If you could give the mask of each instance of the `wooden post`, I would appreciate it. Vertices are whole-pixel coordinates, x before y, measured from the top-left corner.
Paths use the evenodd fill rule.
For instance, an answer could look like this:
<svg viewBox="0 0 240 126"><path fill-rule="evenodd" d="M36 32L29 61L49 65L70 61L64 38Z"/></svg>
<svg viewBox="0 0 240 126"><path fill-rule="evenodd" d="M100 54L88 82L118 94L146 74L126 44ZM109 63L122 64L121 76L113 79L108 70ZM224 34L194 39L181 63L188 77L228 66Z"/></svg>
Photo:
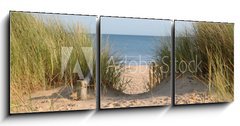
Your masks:
<svg viewBox="0 0 240 126"><path fill-rule="evenodd" d="M87 98L87 84L82 81L84 80L77 80L77 98L82 100L86 100Z"/></svg>
<svg viewBox="0 0 240 126"><path fill-rule="evenodd" d="M77 98L82 100L86 100L87 98L87 84L83 82L85 81L82 80L77 80Z"/></svg>
<svg viewBox="0 0 240 126"><path fill-rule="evenodd" d="M158 71L157 80L157 84L160 84L161 78L161 67L157 66L158 68L157 67Z"/></svg>
<svg viewBox="0 0 240 126"><path fill-rule="evenodd" d="M82 98L81 97L81 80L77 80L76 86L77 98L78 99Z"/></svg>
<svg viewBox="0 0 240 126"><path fill-rule="evenodd" d="M82 80L81 83L81 98L82 100L86 100L87 98L87 84L85 82L84 84Z"/></svg>
<svg viewBox="0 0 240 126"><path fill-rule="evenodd" d="M150 80L149 85L152 85L152 64L150 64L149 71L149 82Z"/></svg>
<svg viewBox="0 0 240 126"><path fill-rule="evenodd" d="M66 72L64 75L64 82L65 86L66 86L68 82Z"/></svg>
<svg viewBox="0 0 240 126"><path fill-rule="evenodd" d="M152 89L153 85L155 85L156 82L155 81L156 78L155 73L155 63L153 61L152 63L153 67L152 65L153 71L152 69L153 75L153 84L152 83L151 87Z"/></svg>

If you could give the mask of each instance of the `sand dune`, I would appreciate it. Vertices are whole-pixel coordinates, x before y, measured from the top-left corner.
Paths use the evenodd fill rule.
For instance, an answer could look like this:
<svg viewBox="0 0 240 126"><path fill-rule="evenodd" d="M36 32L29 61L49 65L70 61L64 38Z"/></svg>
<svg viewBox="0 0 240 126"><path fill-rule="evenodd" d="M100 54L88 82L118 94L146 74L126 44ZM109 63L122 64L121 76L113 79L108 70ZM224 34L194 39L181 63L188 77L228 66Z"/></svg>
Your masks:
<svg viewBox="0 0 240 126"><path fill-rule="evenodd" d="M184 75L176 79L175 84L176 82L175 91L175 104L179 104L177 105L184 104L193 104L210 103L221 102L217 97L213 89L210 94L208 90L208 86L193 76L189 75Z"/></svg>

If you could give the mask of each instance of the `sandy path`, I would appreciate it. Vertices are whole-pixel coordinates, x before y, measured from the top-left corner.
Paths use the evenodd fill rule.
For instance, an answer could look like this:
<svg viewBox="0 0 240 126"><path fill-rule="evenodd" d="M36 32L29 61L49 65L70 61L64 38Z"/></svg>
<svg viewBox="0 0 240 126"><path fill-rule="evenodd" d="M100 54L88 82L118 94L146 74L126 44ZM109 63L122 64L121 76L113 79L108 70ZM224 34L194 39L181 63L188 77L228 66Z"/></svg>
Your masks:
<svg viewBox="0 0 240 126"><path fill-rule="evenodd" d="M131 81L127 86L126 84L126 89L122 92L126 94L124 94L118 95L120 94L114 94L114 92L109 92L106 94L102 94L101 97L100 105L102 109L111 108L121 108L132 107L153 106L161 106L168 105L171 103L170 90L170 86L171 86L169 81L165 80L160 84L156 87L150 91L148 90L150 89L146 88L147 84L149 81L149 74L148 67L146 66L129 66L131 67L126 67L126 71L123 75L124 78L131 79Z"/></svg>
<svg viewBox="0 0 240 126"><path fill-rule="evenodd" d="M130 79L131 80L131 84L130 82L126 87L126 88L123 92L127 94L137 94L147 92L149 91L146 84L149 83L149 70L148 66L144 65L140 66L129 66L125 67L125 71L122 76L123 77L127 79Z"/></svg>

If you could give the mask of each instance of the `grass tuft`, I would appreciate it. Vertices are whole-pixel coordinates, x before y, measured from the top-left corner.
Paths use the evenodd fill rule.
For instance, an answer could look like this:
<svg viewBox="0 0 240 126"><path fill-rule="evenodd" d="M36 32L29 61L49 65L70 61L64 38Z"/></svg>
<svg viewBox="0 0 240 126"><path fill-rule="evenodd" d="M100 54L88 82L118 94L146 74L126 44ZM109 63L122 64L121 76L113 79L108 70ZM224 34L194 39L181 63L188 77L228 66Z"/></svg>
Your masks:
<svg viewBox="0 0 240 126"><path fill-rule="evenodd" d="M179 61L184 61L189 62L195 60L201 61L200 70L194 73L191 73L198 77L205 82L208 86L210 92L214 91L217 94L218 98L224 101L232 101L234 92L234 55L233 24L215 23L211 23L199 22L192 24L193 29L191 30L186 29L185 31L179 34L179 37L176 37L176 43L175 54L177 62L176 65L176 72L181 74L180 70ZM193 64L188 67L192 68L197 67Z"/></svg>
<svg viewBox="0 0 240 126"><path fill-rule="evenodd" d="M10 75L11 73L10 81L11 87L10 85L11 103L14 105L24 102L26 102L21 99L25 96L29 97L32 92L40 90L49 89L66 84L72 83L73 79L74 79L72 75L73 69L77 60L79 61L83 74L86 75L89 71L87 64L82 51L80 47L93 47L92 39L88 31L79 24L72 26L66 26L59 21L55 16L46 21L30 13L15 12L11 12L10 15ZM61 57L62 53L61 51L62 47L73 47L73 50L66 68L65 72L64 72L66 79L63 79L61 68Z"/></svg>

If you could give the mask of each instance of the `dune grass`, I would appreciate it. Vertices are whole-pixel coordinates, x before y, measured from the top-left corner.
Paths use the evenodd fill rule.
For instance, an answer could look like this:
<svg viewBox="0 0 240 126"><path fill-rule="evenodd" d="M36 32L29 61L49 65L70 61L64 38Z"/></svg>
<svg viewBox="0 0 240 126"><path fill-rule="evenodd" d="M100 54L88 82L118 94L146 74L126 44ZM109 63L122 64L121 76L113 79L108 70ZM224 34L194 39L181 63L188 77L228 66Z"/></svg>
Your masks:
<svg viewBox="0 0 240 126"><path fill-rule="evenodd" d="M107 40L106 44L105 45L101 44L101 50L100 61L100 65L101 89L102 93L105 94L109 92L107 91L116 91L121 92L126 89L126 84L130 83L131 80L125 79L122 75L125 70L124 68L124 64L122 63L121 62L122 59L120 57L117 53L118 52L112 53L110 53L111 46Z"/></svg>
<svg viewBox="0 0 240 126"><path fill-rule="evenodd" d="M170 77L171 69L171 50L172 46L170 38L168 39L170 40L163 39L165 40L161 40L161 44L155 46L154 50L154 54L153 59L157 67L156 70L156 72L159 78L163 79L168 77L169 75Z"/></svg>
<svg viewBox="0 0 240 126"><path fill-rule="evenodd" d="M233 34L234 36L233 29L233 24L215 23L198 22L192 24L193 29L191 30L186 29L184 32L178 34L179 36L175 38L176 45L175 50L176 61L178 61L176 64L176 73L181 74L179 63L180 61L184 61L189 62L193 60L201 61L200 69L192 74L200 79L208 85L209 91L210 93L214 90L220 100L225 101L233 101L234 89L234 45ZM188 67L192 68L197 67L192 64Z"/></svg>
<svg viewBox="0 0 240 126"><path fill-rule="evenodd" d="M80 64L82 71L85 75L89 72L86 61L82 52L81 47L93 47L92 39L88 33L88 31L79 24L75 26L66 26L60 22L57 17L53 17L48 20L44 22L42 19L32 15L31 13L11 12L10 15L10 75L10 101L12 106L16 106L21 103L30 105L23 100L24 97L31 97L30 94L35 91L53 88L65 84L71 83L73 79L72 72L74 67L77 60L81 61ZM63 76L61 72L61 51L62 47L73 47L73 50L65 72L66 79L63 79Z"/></svg>

